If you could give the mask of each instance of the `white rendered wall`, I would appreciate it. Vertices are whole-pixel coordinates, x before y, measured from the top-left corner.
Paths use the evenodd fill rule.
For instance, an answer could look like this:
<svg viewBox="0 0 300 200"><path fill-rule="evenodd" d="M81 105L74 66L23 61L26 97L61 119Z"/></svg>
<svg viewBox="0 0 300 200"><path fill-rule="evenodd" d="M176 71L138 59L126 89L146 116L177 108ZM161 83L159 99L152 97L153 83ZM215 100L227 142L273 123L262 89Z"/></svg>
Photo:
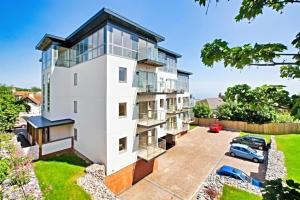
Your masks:
<svg viewBox="0 0 300 200"><path fill-rule="evenodd" d="M64 150L69 149L72 147L72 138L67 138L67 139L56 141L48 143L42 145L42 155L45 155L53 153Z"/></svg>
<svg viewBox="0 0 300 200"><path fill-rule="evenodd" d="M74 66L70 68L70 78L69 82L70 88L70 118L75 120L74 128L77 128L77 141L74 141L74 146L76 150L94 162L100 162L106 164L107 155L106 152L106 133L106 106L107 108L106 99L106 55L99 57ZM73 101L78 101L77 113L74 113L73 106ZM74 73L77 73L78 82L76 87L73 82Z"/></svg>
<svg viewBox="0 0 300 200"><path fill-rule="evenodd" d="M133 85L133 78L136 72L136 61L128 59L115 56L107 55L107 107L106 105L107 112L107 167L107 176L137 161L137 139L136 134L137 124L137 120L133 119L134 117L133 113L136 102L136 89ZM127 68L127 83L119 83L119 67L123 67ZM119 109L119 103L124 103L123 102L127 103L127 117L119 117L118 113ZM127 136L127 150L123 152L119 152L119 139Z"/></svg>

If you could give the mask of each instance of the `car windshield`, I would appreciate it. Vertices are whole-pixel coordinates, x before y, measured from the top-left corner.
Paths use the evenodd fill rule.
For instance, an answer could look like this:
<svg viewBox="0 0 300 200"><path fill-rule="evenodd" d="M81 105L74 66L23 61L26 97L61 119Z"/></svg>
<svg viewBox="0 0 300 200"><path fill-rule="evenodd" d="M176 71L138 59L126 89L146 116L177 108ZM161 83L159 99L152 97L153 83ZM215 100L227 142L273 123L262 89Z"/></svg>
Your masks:
<svg viewBox="0 0 300 200"><path fill-rule="evenodd" d="M239 175L242 180L244 181L251 182L251 178L246 174L240 170L236 169L233 169L233 172Z"/></svg>

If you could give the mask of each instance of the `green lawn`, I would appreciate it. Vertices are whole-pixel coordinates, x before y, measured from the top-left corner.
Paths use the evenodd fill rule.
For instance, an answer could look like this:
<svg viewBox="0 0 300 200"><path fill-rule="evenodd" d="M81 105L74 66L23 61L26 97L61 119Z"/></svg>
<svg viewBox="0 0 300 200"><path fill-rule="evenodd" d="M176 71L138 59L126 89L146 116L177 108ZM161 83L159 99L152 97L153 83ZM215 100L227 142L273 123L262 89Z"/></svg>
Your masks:
<svg viewBox="0 0 300 200"><path fill-rule="evenodd" d="M76 183L77 178L84 175L84 170L87 164L80 158L73 154L63 154L58 156L54 156L45 160L41 160L34 163L34 169L44 196L46 200L69 200L78 199L82 200L91 199L89 195L79 186Z"/></svg>
<svg viewBox="0 0 300 200"><path fill-rule="evenodd" d="M190 124L190 126L189 130L191 130L197 127L198 127L198 125L194 125Z"/></svg>
<svg viewBox="0 0 300 200"><path fill-rule="evenodd" d="M230 186L226 185L224 185L223 190L223 194L220 200L261 200L262 198L262 197L246 192Z"/></svg>
<svg viewBox="0 0 300 200"><path fill-rule="evenodd" d="M284 152L285 158L285 162L287 169L287 174L289 179L292 179L299 183L300 183L300 159L299 161L300 155L300 134L291 134L289 135L282 135L276 136L276 138L277 146L279 150Z"/></svg>

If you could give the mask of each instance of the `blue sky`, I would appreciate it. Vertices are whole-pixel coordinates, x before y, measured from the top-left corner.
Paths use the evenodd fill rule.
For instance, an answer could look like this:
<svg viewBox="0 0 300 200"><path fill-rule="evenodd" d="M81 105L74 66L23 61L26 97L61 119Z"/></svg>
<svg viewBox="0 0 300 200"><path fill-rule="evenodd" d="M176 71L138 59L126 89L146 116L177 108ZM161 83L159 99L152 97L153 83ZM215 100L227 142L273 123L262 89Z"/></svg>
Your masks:
<svg viewBox="0 0 300 200"><path fill-rule="evenodd" d="M242 71L223 67L221 62L211 69L206 67L201 63L200 54L202 46L216 38L221 38L227 41L232 45L251 43L281 42L289 45L291 41L300 30L300 23L295 19L300 19L300 5L287 6L282 14L266 9L263 14L250 23L246 21L235 23L234 18L238 11L240 1L224 1L216 5L211 5L207 15L204 8L200 8L193 0L137 0L45 0L41 1L33 0L20 1L6 0L1 3L0 44L1 48L0 59L0 83L25 87L40 86L40 73L41 67L39 62L40 54L34 47L45 33L66 37L103 7L107 7L165 37L167 41L163 41L160 45L183 55L178 64L179 68L194 72L190 84L193 95L199 98L216 96L220 92L224 92L227 87L240 83L246 83L252 86L256 86L264 84L284 84L291 93L300 93L300 80L291 80L279 78L279 68L269 67L260 68L252 67ZM288 51L293 52L293 48Z"/></svg>

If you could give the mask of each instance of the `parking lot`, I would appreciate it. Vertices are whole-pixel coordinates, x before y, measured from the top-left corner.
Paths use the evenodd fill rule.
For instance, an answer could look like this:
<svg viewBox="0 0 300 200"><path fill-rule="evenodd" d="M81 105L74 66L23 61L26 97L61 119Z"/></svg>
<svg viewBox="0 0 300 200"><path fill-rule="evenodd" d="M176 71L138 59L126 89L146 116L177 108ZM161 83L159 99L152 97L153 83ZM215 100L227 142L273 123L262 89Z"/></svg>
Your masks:
<svg viewBox="0 0 300 200"><path fill-rule="evenodd" d="M159 162L158 171L154 172L124 192L118 197L121 199L139 200L146 199L148 200L153 199L190 199L195 196L202 183L203 183L208 175L224 164L231 165L244 171L251 176L263 180L265 171L265 165L227 156L230 145L230 141L239 134L238 132L222 131L218 134L210 133L207 132L208 128L203 127L199 127L194 129L187 134L180 138L175 147L171 148L163 155L157 158L158 162Z"/></svg>

